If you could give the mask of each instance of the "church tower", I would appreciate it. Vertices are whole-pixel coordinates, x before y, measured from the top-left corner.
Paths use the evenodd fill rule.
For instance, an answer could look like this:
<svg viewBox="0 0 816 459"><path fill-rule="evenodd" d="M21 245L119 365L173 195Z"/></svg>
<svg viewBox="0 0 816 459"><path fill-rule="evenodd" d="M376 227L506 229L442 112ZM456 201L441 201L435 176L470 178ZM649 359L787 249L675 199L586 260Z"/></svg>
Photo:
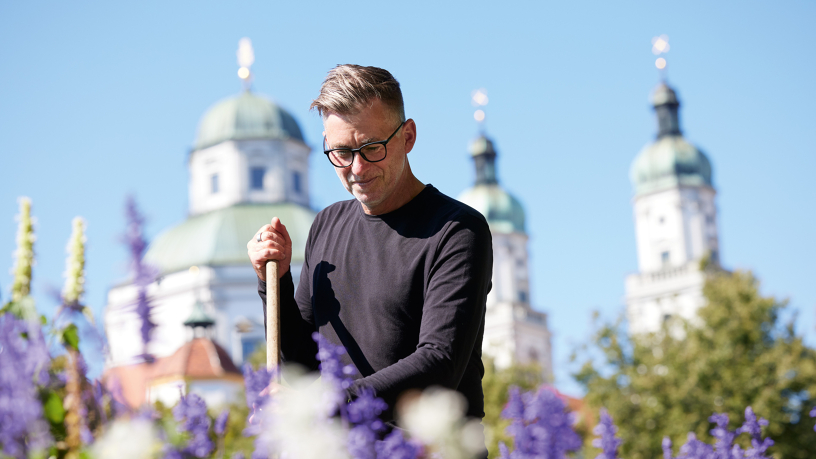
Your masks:
<svg viewBox="0 0 816 459"><path fill-rule="evenodd" d="M152 304L151 319L158 326L153 330L147 352L159 359L170 356L186 343L185 322L196 304L213 319L211 338L239 364L264 341L263 314L257 294L257 278L248 258L246 246L257 230L276 216L286 225L292 239L293 251L291 270L295 283L299 280L308 232L316 213L309 206L308 159L310 150L294 117L271 100L252 91L250 66L254 58L249 40L242 39L238 51L240 69L238 73L244 84L243 92L216 103L201 118L196 137L188 157L189 186L188 191L189 206L187 219L163 231L150 243L143 262L157 269L158 277L146 290ZM138 364L144 360L139 331L141 320L135 310L136 287L128 282L111 288L105 312L105 326L109 341L109 368Z"/></svg>
<svg viewBox="0 0 816 459"><path fill-rule="evenodd" d="M705 303L702 293L705 278L700 266L706 256L715 266L719 265L719 248L715 200L716 192L713 186L711 162L703 152L685 140L680 129L679 114L679 102L675 91L664 82L657 86L652 96L652 104L657 115L658 131L656 140L644 147L632 164L630 175L635 195L633 200L639 272L626 278L627 315L631 334L638 334L658 331L665 321L676 315L688 319L694 319L696 310Z"/></svg>
<svg viewBox="0 0 816 459"><path fill-rule="evenodd" d="M499 185L496 168L497 153L492 140L482 133L469 147L475 166L476 178L474 186L464 191L457 199L485 215L491 230L493 246L493 265L492 288L487 298L483 350L484 354L493 358L496 367L505 368L514 363L528 364L533 363L540 365L545 381L552 381L552 363L550 337L546 314L532 309L530 301L529 269L527 244L528 238L525 227L525 212L520 202Z"/></svg>

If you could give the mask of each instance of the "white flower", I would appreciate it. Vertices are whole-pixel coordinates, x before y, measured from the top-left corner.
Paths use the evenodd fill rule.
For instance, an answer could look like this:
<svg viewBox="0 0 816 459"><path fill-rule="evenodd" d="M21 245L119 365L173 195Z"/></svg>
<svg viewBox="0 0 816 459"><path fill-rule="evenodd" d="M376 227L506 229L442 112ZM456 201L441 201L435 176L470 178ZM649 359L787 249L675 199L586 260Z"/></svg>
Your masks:
<svg viewBox="0 0 816 459"><path fill-rule="evenodd" d="M430 388L414 399L405 403L400 410L400 424L409 431L412 437L418 440L445 459L458 459L471 458L485 448L483 427L478 420L466 420L464 416L466 411L466 401L460 393L446 389L436 388Z"/></svg>
<svg viewBox="0 0 816 459"><path fill-rule="evenodd" d="M282 389L263 410L262 427L260 440L264 443L268 451L280 453L282 457L297 459L349 459L347 447L348 432L337 419L331 417L342 399L332 386L313 376L294 377L290 374L284 378L299 389Z"/></svg>
<svg viewBox="0 0 816 459"><path fill-rule="evenodd" d="M151 422L140 419L128 420L116 419L108 428L104 435L95 442L91 449L92 456L96 459L149 459L154 457L160 446L155 430Z"/></svg>

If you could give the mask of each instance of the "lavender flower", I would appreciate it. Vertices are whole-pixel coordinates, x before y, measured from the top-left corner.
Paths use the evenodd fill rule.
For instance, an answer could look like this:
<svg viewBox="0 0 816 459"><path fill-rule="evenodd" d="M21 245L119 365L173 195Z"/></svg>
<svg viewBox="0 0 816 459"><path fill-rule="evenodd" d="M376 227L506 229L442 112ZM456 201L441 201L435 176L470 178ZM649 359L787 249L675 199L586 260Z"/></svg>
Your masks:
<svg viewBox="0 0 816 459"><path fill-rule="evenodd" d="M353 426L348 437L348 448L352 457L359 459L375 459L375 443L379 433L383 431L385 427L383 423L379 418L380 414L387 409L387 404L381 399L376 397L373 390L369 388L363 388L358 397L349 404L344 411L346 415L346 421Z"/></svg>
<svg viewBox="0 0 816 459"><path fill-rule="evenodd" d="M422 448L414 442L409 441L405 439L401 431L397 430L393 430L390 434L385 437L383 441L379 441L375 445L376 459L414 459L418 458Z"/></svg>
<svg viewBox="0 0 816 459"><path fill-rule="evenodd" d="M342 390L348 389L352 383L350 375L355 374L356 370L352 365L342 366L341 357L347 352L343 346L337 346L333 344L320 334L316 332L312 335L313 340L318 344L318 350L317 359L321 362L319 367L321 376L327 380L330 384L335 385Z"/></svg>
<svg viewBox="0 0 816 459"><path fill-rule="evenodd" d="M597 447L602 449L602 453L595 457L597 459L618 459L618 449L623 440L614 436L618 429L614 424L612 418L606 410L602 408L600 414L600 423L593 429L593 433L602 437L593 441L593 446Z"/></svg>
<svg viewBox="0 0 816 459"><path fill-rule="evenodd" d="M0 315L0 446L4 454L16 458L28 457L28 453L44 449L51 441L48 425L43 418L43 408L38 396L36 384L45 384L48 378L47 369L50 358L38 323L18 319L10 314Z"/></svg>
<svg viewBox="0 0 816 459"><path fill-rule="evenodd" d="M733 452L733 442L738 433L728 431L729 416L723 413L719 414L715 413L708 420L716 425L710 432L712 436L716 439L715 446L714 444L717 459L731 459Z"/></svg>
<svg viewBox="0 0 816 459"><path fill-rule="evenodd" d="M272 372L264 368L260 368L255 372L250 365L246 363L243 368L246 402L249 409L249 414L247 422L250 425L245 432L246 436L258 434L251 428L258 425L257 414L269 397L261 393L269 386L271 380Z"/></svg>
<svg viewBox="0 0 816 459"><path fill-rule="evenodd" d="M812 418L816 417L816 406L814 406L808 415ZM814 431L816 431L816 425L814 425Z"/></svg>
<svg viewBox="0 0 816 459"><path fill-rule="evenodd" d="M745 408L745 423L737 430L737 434L748 433L753 439L758 441L761 440L761 426L768 426L768 421L762 417L758 419L750 406Z"/></svg>
<svg viewBox="0 0 816 459"><path fill-rule="evenodd" d="M672 452L672 442L670 438L668 437L664 437L662 441L662 447L664 459L673 459Z"/></svg>
<svg viewBox="0 0 816 459"><path fill-rule="evenodd" d="M557 395L547 388L543 387L535 393L531 392L520 394L518 388L511 388L508 406L502 413L502 417L511 420L511 424L506 430L514 439L515 450L511 452L505 447L502 454L503 458L517 459L528 458L557 459L565 458L568 451L574 451L579 449L581 445L581 440L572 428L572 415L566 411L566 405Z"/></svg>
<svg viewBox="0 0 816 459"><path fill-rule="evenodd" d="M213 444L209 437L210 419L207 413L207 408L206 404L202 398L195 394L189 394L182 397L178 404L172 411L176 421L181 422L180 430L190 434L190 439L183 452L198 458L206 458L213 449Z"/></svg>
<svg viewBox="0 0 816 459"><path fill-rule="evenodd" d="M131 265L133 273L133 282L137 289L137 300L136 311L141 320L140 334L143 346L143 356L146 361L153 362L153 357L147 351L151 333L156 325L151 319L152 306L147 294L147 288L155 279L158 273L155 268L144 263L143 258L148 244L143 233L144 217L139 211L135 201L132 197L128 197L126 204L126 212L127 228L123 238L129 249L131 256Z"/></svg>
<svg viewBox="0 0 816 459"><path fill-rule="evenodd" d="M695 434L691 432L688 433L687 441L680 449L680 455L677 459L714 459L714 451L711 446L697 439Z"/></svg>
<svg viewBox="0 0 816 459"><path fill-rule="evenodd" d="M229 417L229 410L225 409L215 420L214 429L215 434L219 437L221 437L224 435Z"/></svg>

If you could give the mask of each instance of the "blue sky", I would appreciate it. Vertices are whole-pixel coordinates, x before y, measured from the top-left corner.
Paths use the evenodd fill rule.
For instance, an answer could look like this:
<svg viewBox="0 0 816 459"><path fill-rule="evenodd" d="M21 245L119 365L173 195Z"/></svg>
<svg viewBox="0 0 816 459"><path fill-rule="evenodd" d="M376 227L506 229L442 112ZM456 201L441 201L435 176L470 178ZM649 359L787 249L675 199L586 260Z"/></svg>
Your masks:
<svg viewBox="0 0 816 459"><path fill-rule="evenodd" d="M100 314L108 287L126 275L126 253L117 239L124 227L123 202L132 192L149 218L149 236L186 218L186 160L201 114L217 100L240 92L235 53L240 37L250 37L256 50L254 91L270 96L297 118L311 147L320 149L321 121L307 109L328 69L343 62L387 67L402 83L408 115L418 122L418 142L410 158L416 176L454 197L473 183L473 170L466 148L477 132L469 97L474 88L488 88L487 131L499 149L499 180L526 205L532 269L532 299L537 309L548 312L554 339L557 386L569 392L579 393L569 376L568 353L590 336L592 310L611 320L623 311L624 277L637 269L628 172L632 159L657 131L648 96L658 81L650 39L663 33L670 37L668 80L679 92L684 135L710 156L717 188L722 260L729 268L752 269L762 282L762 293L790 299L791 309L798 310L797 330L816 345L816 239L816 110L816 27L816 4L805 0L776 2L331 2L141 2L129 5L118 2L3 2L0 6L0 289L5 300L12 279L3 265L11 268L18 195L31 196L38 221L34 289L39 309L52 314L55 306L44 292L48 286L60 287L71 218L79 214L88 220L88 303ZM312 153L312 202L316 209L348 197L322 154Z"/></svg>

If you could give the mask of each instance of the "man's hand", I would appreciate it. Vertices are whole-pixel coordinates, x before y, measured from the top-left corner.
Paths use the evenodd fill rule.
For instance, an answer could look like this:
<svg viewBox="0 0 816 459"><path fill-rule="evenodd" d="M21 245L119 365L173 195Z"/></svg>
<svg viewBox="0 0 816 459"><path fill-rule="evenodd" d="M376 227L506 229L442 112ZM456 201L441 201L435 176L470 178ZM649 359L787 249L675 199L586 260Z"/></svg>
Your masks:
<svg viewBox="0 0 816 459"><path fill-rule="evenodd" d="M247 244L248 254L252 264L259 278L266 281L265 265L268 260L279 260L279 277L282 277L290 268L292 252L292 245L290 237L286 228L280 221L278 217L273 217L271 224L265 225L259 230Z"/></svg>

